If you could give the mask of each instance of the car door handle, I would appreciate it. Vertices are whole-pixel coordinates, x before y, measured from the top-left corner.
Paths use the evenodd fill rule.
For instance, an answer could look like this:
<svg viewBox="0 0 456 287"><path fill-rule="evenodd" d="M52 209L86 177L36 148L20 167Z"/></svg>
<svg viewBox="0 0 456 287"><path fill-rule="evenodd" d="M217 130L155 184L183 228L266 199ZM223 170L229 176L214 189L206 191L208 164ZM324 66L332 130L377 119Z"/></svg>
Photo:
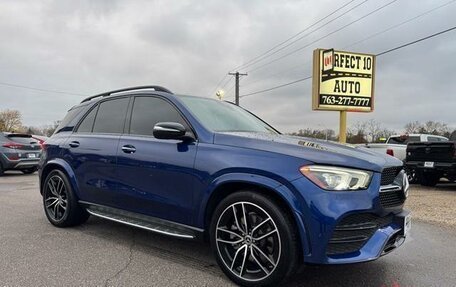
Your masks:
<svg viewBox="0 0 456 287"><path fill-rule="evenodd" d="M80 143L77 141L73 141L69 143L69 146L73 148L79 147Z"/></svg>
<svg viewBox="0 0 456 287"><path fill-rule="evenodd" d="M130 145L125 145L122 147L122 151L125 153L134 153L136 152L136 148L134 146Z"/></svg>

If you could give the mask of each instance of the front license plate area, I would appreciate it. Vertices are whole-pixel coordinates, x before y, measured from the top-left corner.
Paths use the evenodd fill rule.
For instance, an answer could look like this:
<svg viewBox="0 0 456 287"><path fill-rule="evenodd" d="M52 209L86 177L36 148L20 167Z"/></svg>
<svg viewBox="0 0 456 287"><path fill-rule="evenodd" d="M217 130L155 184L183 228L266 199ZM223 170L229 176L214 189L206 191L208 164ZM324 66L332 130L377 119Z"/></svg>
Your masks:
<svg viewBox="0 0 456 287"><path fill-rule="evenodd" d="M424 162L424 167L429 168L433 168L434 166L434 162Z"/></svg>

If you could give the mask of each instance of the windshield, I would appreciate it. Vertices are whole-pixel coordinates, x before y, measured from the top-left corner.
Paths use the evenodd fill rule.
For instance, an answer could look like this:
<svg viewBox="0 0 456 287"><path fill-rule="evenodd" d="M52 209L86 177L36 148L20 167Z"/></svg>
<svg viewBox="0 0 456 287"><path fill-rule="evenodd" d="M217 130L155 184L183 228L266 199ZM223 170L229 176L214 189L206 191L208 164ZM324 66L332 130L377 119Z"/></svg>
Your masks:
<svg viewBox="0 0 456 287"><path fill-rule="evenodd" d="M195 115L200 122L210 130L218 132L256 132L277 134L278 132L273 128L255 116L243 109L233 104L206 98L190 97L181 97L182 100L190 111Z"/></svg>

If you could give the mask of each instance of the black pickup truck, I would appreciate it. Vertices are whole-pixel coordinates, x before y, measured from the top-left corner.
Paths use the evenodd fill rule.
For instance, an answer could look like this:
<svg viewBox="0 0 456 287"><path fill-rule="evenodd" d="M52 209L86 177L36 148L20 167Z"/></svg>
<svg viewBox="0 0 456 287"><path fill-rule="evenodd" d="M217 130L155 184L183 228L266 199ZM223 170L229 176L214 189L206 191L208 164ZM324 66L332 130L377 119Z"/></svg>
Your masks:
<svg viewBox="0 0 456 287"><path fill-rule="evenodd" d="M451 181L456 181L456 131L450 136L450 141L436 142L412 142L407 145L405 164L408 170L415 170L422 185L429 186L435 186L442 177L446 178Z"/></svg>

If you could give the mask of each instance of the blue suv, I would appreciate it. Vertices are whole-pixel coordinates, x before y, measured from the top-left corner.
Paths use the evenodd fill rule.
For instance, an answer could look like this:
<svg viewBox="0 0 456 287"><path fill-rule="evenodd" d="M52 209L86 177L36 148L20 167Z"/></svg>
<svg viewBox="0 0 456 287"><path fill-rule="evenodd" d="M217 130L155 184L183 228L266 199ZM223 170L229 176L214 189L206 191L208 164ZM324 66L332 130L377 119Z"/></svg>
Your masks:
<svg viewBox="0 0 456 287"><path fill-rule="evenodd" d="M231 103L206 98L176 95L160 86L144 86L113 91L91 97L70 109L53 136L45 144L39 165L40 185L45 214L50 222L57 227L67 227L83 223L91 215L180 238L206 240L210 243L219 266L230 279L243 286L273 286L289 277L300 264L341 264L374 260L391 251L403 243L410 225L410 215L402 208L407 196L408 182L401 162L393 157L374 153L365 148L284 135L248 111Z"/></svg>

